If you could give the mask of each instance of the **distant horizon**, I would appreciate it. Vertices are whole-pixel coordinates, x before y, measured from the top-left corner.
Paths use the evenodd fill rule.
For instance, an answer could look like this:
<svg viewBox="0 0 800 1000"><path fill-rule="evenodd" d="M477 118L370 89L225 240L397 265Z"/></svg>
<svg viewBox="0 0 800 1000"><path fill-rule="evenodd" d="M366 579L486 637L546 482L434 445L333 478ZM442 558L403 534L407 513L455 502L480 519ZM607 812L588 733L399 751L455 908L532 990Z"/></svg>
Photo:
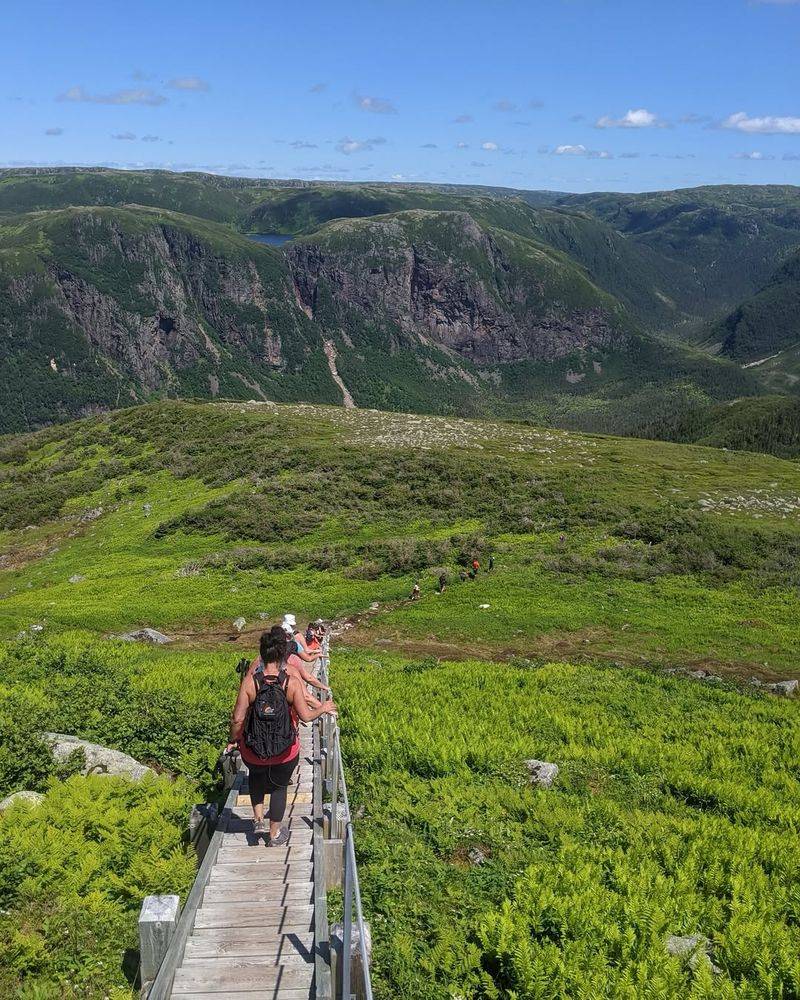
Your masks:
<svg viewBox="0 0 800 1000"><path fill-rule="evenodd" d="M518 185L436 180L415 181L378 178L370 179L338 179L309 177L233 174L198 168L172 168L164 166L149 166L78 163L32 163L26 164L0 165L0 173L23 173L27 171L55 172L62 171L98 171L129 173L162 173L180 176L204 176L236 181L267 182L271 185L294 184L306 186L322 185L327 186L367 186L475 188L491 190L504 190L567 196L576 195L612 194L619 195L647 195L705 188L800 188L800 183L782 182L745 182L729 181L623 191L603 188L580 191L566 189L530 187Z"/></svg>

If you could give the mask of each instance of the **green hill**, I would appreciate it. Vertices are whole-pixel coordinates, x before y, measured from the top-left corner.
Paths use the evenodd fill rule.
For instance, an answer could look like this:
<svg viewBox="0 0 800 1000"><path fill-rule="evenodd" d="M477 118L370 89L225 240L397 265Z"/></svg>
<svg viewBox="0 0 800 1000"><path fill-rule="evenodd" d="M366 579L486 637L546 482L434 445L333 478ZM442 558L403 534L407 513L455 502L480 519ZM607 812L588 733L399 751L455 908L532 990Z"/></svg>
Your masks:
<svg viewBox="0 0 800 1000"><path fill-rule="evenodd" d="M800 942L795 915L798 703L747 682L796 677L800 512L797 463L744 452L578 434L519 424L302 405L166 402L147 404L0 440L0 796L24 787L46 795L37 809L19 805L0 814L0 995L130 996L138 910L145 893L188 892L196 862L183 834L190 805L216 797L212 768L226 735L239 655L251 655L260 630L291 608L302 622L319 614L350 625L334 643L333 681L339 701L367 919L372 923L375 997L534 994L540 980L566 996L590 988L605 997L635 990L686 1000L792 994ZM134 754L159 772L142 783L78 775L79 759L55 767L38 733L55 728ZM670 934L707 937L718 973L666 954ZM163 649L115 640L112 635L140 625L160 628L174 640ZM559 779L549 791L529 786L524 761L534 758L558 763ZM476 555L484 566L474 581L460 582L458 571ZM443 570L450 584L441 596L433 586ZM415 579L421 582L421 600L406 600Z"/></svg>

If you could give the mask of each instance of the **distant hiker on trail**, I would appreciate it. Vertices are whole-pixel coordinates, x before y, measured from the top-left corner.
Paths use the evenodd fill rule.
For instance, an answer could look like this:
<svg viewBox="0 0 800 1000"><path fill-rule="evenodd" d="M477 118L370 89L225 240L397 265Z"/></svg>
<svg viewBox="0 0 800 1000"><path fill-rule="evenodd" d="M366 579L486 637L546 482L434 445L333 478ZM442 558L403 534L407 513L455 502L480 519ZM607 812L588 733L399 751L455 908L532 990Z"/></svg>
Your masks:
<svg viewBox="0 0 800 1000"><path fill-rule="evenodd" d="M421 592L419 582L415 582L413 586L411 591L410 600L414 601L419 600Z"/></svg>
<svg viewBox="0 0 800 1000"><path fill-rule="evenodd" d="M494 558L493 554L490 554L488 562L488 571L492 571L494 567Z"/></svg>
<svg viewBox="0 0 800 1000"><path fill-rule="evenodd" d="M480 568L480 564L477 558L473 558L471 566L476 576Z"/></svg>
<svg viewBox="0 0 800 1000"><path fill-rule="evenodd" d="M324 622L320 619L318 619L309 624L304 637L306 650L309 654L313 654L322 649L322 643L325 633L325 627Z"/></svg>
<svg viewBox="0 0 800 1000"><path fill-rule="evenodd" d="M466 582L467 578L467 574L463 567L460 571L459 576L460 580L462 583Z"/></svg>
<svg viewBox="0 0 800 1000"><path fill-rule="evenodd" d="M447 576L444 572L439 575L438 581L438 591L440 594L444 592L447 584Z"/></svg>
<svg viewBox="0 0 800 1000"><path fill-rule="evenodd" d="M254 815L254 834L266 833L264 818L264 797L269 794L269 846L284 846L289 840L289 830L281 825L286 810L287 790L299 759L300 745L297 721L311 722L324 714L335 714L337 709L334 701L328 701L313 710L307 706L301 683L294 677L290 677L282 667L287 655L287 640L283 629L274 628L260 637L260 653L264 671L246 677L240 688L230 723L230 734L226 753L238 746L243 760L249 771L249 793Z"/></svg>
<svg viewBox="0 0 800 1000"><path fill-rule="evenodd" d="M470 567L468 575L470 581L474 581L476 577L477 572L475 568L474 567Z"/></svg>

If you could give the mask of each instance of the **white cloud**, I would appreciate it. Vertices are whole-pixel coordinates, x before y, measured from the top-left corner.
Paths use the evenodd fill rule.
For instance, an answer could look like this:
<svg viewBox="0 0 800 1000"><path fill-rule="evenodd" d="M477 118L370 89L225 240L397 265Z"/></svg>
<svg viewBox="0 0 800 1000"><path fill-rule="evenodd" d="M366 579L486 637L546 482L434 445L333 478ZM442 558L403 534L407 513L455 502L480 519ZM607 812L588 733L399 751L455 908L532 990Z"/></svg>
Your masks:
<svg viewBox="0 0 800 1000"><path fill-rule="evenodd" d="M47 128L44 133L45 135L50 136L58 136L63 135L64 129L60 127L54 127L52 128Z"/></svg>
<svg viewBox="0 0 800 1000"><path fill-rule="evenodd" d="M616 119L610 116L604 116L597 120L596 125L597 128L641 128L658 127L662 125L656 115L645 108L628 110L625 115L621 118Z"/></svg>
<svg viewBox="0 0 800 1000"><path fill-rule="evenodd" d="M469 148L469 144L465 142L461 141L456 144L456 148L461 149L467 149Z"/></svg>
<svg viewBox="0 0 800 1000"><path fill-rule="evenodd" d="M136 135L133 133L128 131L111 135L111 138L117 140L131 141L136 140Z"/></svg>
<svg viewBox="0 0 800 1000"><path fill-rule="evenodd" d="M613 159L613 155L609 151L603 150L593 150L589 149L582 144L566 144L558 146L552 151L554 155L579 156L583 156L593 159Z"/></svg>
<svg viewBox="0 0 800 1000"><path fill-rule="evenodd" d="M73 86L55 99L59 101L68 102L79 102L116 105L129 105L136 104L148 106L159 106L167 102L167 98L155 92L149 88L122 89L108 94L92 94L88 92L81 86Z"/></svg>
<svg viewBox="0 0 800 1000"><path fill-rule="evenodd" d="M773 116L749 117L747 113L743 111L731 115L721 123L721 128L735 130L749 134L800 134L800 117L784 116Z"/></svg>
<svg viewBox="0 0 800 1000"><path fill-rule="evenodd" d="M208 82L196 76L187 76L174 78L168 81L167 86L173 89L187 91L207 91L211 88Z"/></svg>
<svg viewBox="0 0 800 1000"><path fill-rule="evenodd" d="M749 152L741 152L733 155L734 159L758 161L773 160L774 156L770 154L765 154L759 151L753 151Z"/></svg>
<svg viewBox="0 0 800 1000"><path fill-rule="evenodd" d="M387 99L354 93L353 99L358 107L362 110L373 113L380 114L397 114L397 110L393 103Z"/></svg>
<svg viewBox="0 0 800 1000"><path fill-rule="evenodd" d="M499 148L497 143L490 141L486 141L481 144L481 148L486 151L495 151Z"/></svg>
<svg viewBox="0 0 800 1000"><path fill-rule="evenodd" d="M348 155L355 153L372 150L377 146L382 145L386 143L386 139L382 137L378 137L362 140L356 140L350 137L344 137L336 143L335 148L338 152Z"/></svg>

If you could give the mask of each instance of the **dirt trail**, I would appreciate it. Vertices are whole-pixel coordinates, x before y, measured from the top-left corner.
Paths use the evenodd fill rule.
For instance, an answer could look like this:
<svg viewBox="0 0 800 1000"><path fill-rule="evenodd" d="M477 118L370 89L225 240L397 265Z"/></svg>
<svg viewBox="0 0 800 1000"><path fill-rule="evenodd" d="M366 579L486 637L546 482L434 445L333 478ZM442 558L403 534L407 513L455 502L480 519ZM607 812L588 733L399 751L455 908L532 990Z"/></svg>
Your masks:
<svg viewBox="0 0 800 1000"><path fill-rule="evenodd" d="M507 662L520 659L564 661L580 664L607 662L627 666L655 665L689 672L701 670L730 680L756 677L765 682L786 679L787 674L774 671L763 664L749 661L730 661L707 657L700 658L687 652L666 655L655 651L646 656L618 646L619 636L613 630L597 626L570 632L557 631L536 636L520 636L503 645L454 640L448 641L432 636L409 636L393 626L391 630L375 628L375 618L409 605L408 599L384 604L375 604L365 611L332 622L332 631L342 645L364 649L382 649L411 657L453 660L475 659L491 662ZM241 632L213 624L184 630L171 630L176 647L186 649L213 649L228 648L240 655L254 655L260 635L269 623L261 621L245 627Z"/></svg>

